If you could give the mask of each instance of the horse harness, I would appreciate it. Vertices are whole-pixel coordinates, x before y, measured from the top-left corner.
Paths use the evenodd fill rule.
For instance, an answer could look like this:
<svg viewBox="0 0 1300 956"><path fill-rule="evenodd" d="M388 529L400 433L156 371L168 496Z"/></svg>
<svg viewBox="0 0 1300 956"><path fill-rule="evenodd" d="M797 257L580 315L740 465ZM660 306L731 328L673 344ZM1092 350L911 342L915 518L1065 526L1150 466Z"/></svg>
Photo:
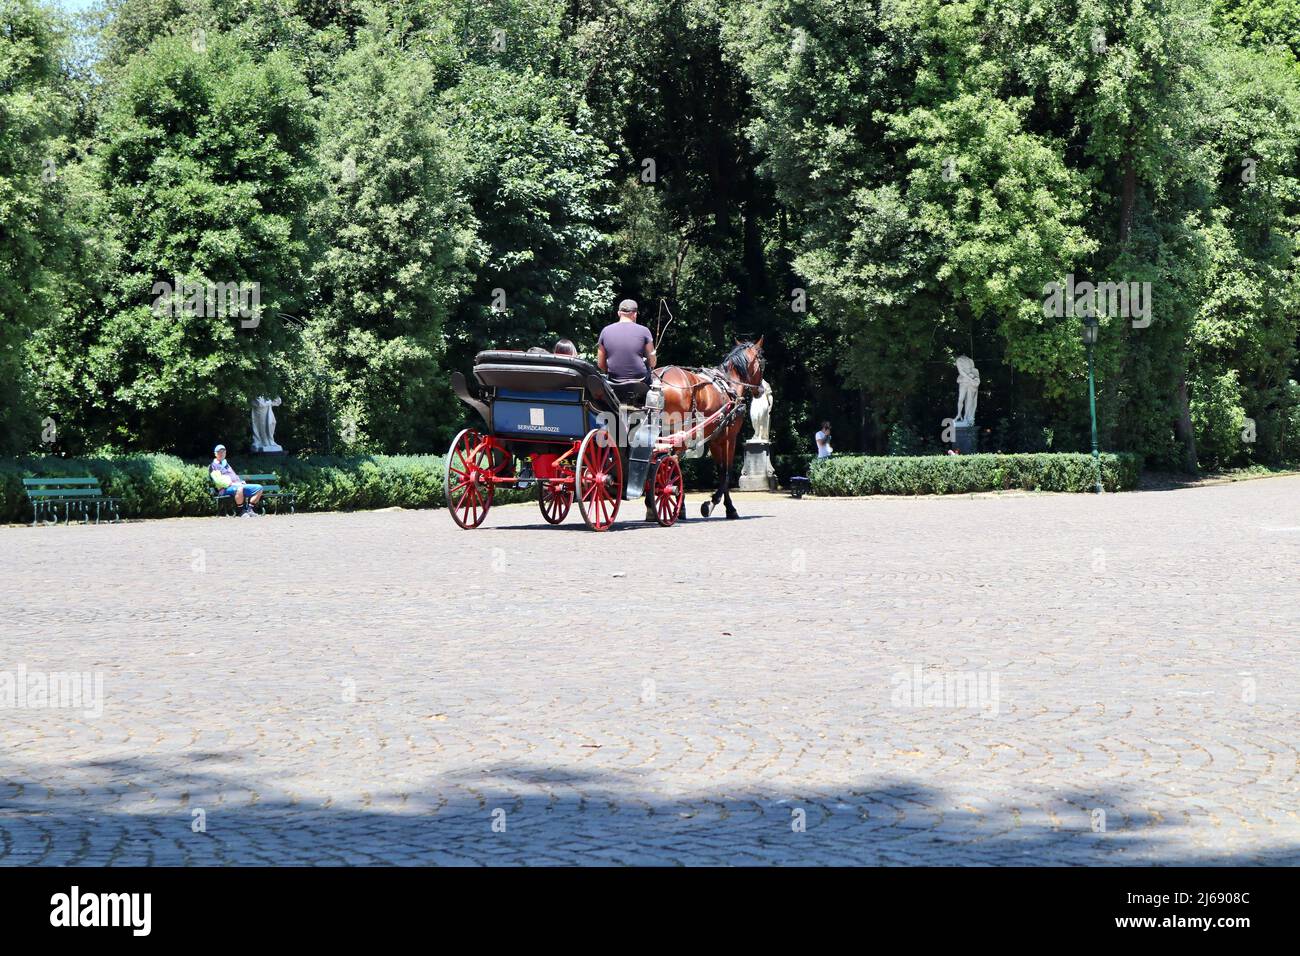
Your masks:
<svg viewBox="0 0 1300 956"><path fill-rule="evenodd" d="M745 390L759 390L761 386L756 386L734 380L720 367L705 368L701 367L667 366L664 370L654 370L654 374L660 386L682 390L690 389L690 414L693 419L697 412L697 389L711 385L718 389L720 393L727 397L731 406L714 430L713 434L726 429L737 419L742 417L747 407ZM688 386L668 383L663 381L663 372L672 367L704 377L705 381L696 382Z"/></svg>

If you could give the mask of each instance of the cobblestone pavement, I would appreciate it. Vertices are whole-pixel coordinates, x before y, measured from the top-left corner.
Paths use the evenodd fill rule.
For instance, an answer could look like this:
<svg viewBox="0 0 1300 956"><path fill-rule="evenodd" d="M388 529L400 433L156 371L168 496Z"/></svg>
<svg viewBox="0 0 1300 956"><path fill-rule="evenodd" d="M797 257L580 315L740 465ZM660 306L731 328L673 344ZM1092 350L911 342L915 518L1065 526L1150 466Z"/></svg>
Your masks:
<svg viewBox="0 0 1300 956"><path fill-rule="evenodd" d="M1300 863L1298 623L1300 619L1300 477L1102 497L1016 494L926 499L803 500L738 495L744 520L694 519L669 529L627 521L607 535L588 532L574 514L558 529L543 524L534 504L497 508L478 531L460 531L442 511L154 521L95 527L0 529L0 862L56 864L623 864L945 864ZM103 680L102 710L38 706L42 677L75 670Z"/></svg>

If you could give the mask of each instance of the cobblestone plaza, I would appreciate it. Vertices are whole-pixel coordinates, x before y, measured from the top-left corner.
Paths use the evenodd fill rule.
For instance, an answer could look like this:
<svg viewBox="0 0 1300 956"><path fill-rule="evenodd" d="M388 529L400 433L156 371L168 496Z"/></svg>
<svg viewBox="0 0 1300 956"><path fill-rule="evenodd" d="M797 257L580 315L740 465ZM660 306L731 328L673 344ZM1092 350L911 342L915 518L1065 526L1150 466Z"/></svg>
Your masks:
<svg viewBox="0 0 1300 956"><path fill-rule="evenodd" d="M742 521L693 518L669 529L628 519L606 534L588 532L575 514L559 527L545 525L534 504L495 508L481 529L461 532L441 510L306 514L250 520L178 519L83 527L0 528L0 622L0 858L4 864L1081 864L1300 863L1297 708L1300 703L1300 477L1106 496L1009 494L919 499L816 500L741 494ZM88 682L78 703L59 698L72 674Z"/></svg>

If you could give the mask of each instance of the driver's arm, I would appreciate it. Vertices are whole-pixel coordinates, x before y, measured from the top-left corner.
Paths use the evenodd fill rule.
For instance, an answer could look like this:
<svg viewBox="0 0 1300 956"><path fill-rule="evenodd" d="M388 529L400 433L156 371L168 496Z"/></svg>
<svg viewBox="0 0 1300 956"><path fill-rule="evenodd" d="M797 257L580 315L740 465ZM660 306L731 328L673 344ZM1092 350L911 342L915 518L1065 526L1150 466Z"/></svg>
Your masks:
<svg viewBox="0 0 1300 956"><path fill-rule="evenodd" d="M656 366L657 358L655 347L652 341L646 344L645 357L649 368L653 370Z"/></svg>
<svg viewBox="0 0 1300 956"><path fill-rule="evenodd" d="M600 371L607 372L606 353L603 344L598 344L597 361L596 363Z"/></svg>

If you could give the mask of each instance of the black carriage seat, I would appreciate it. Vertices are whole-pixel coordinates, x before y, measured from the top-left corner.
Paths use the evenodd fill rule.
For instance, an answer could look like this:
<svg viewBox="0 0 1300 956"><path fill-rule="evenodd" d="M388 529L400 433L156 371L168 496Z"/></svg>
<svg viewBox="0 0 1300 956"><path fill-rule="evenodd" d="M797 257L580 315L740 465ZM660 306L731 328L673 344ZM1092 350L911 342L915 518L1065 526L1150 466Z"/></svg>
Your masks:
<svg viewBox="0 0 1300 956"><path fill-rule="evenodd" d="M476 355L473 371L476 381L483 387L537 392L580 387L587 389L588 401L611 412L617 412L620 403L618 397L595 365L577 357L558 355L540 350L534 351L485 350Z"/></svg>
<svg viewBox="0 0 1300 956"><path fill-rule="evenodd" d="M640 407L644 404L650 385L648 381L641 379L633 379L631 380L610 380L609 384L613 393L626 404L633 405Z"/></svg>

